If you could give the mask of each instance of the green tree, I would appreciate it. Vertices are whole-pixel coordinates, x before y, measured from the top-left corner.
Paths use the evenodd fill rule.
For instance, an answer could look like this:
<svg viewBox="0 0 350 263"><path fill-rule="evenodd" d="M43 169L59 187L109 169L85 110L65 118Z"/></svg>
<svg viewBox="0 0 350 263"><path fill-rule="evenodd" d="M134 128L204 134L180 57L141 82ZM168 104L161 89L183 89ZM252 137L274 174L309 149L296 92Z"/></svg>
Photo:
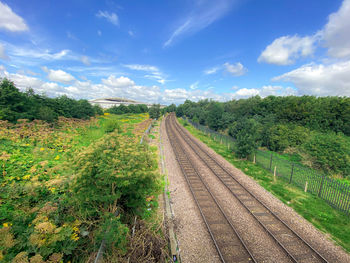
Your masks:
<svg viewBox="0 0 350 263"><path fill-rule="evenodd" d="M235 151L237 156L241 158L246 158L256 150L260 144L260 140L258 131L259 129L259 125L257 121L253 119L248 119L244 118L234 123L230 128L229 133L232 137L236 139L236 147Z"/></svg>
<svg viewBox="0 0 350 263"><path fill-rule="evenodd" d="M150 118L154 119L158 119L160 116L160 106L159 104L156 104L152 105L149 109L149 114Z"/></svg>
<svg viewBox="0 0 350 263"><path fill-rule="evenodd" d="M222 103L216 102L211 102L208 107L208 110L207 123L210 128L214 130L218 130L218 129L222 128L222 116L224 112L224 109Z"/></svg>
<svg viewBox="0 0 350 263"><path fill-rule="evenodd" d="M13 82L5 78L0 81L0 119L9 121L14 122L18 119L23 118L27 109L27 102L26 98L23 93L20 92L18 88L16 88Z"/></svg>

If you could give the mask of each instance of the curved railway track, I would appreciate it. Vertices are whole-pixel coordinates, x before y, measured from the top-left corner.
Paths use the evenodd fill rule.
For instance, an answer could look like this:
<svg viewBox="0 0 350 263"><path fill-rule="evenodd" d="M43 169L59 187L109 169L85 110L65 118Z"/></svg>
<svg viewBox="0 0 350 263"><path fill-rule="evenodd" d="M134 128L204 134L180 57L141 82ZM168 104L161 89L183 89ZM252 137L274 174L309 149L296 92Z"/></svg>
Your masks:
<svg viewBox="0 0 350 263"><path fill-rule="evenodd" d="M167 128L171 134L171 139L169 138L173 147L181 148L181 144L178 135L183 139L193 151L232 194L251 215L293 262L304 263L314 263L319 262L328 263L328 261L321 255L306 241L283 221L277 214L272 211L253 194L243 186L240 182L236 180L233 174L223 166L212 156L205 150L184 131L184 128L177 123L175 115L171 114L167 118L166 122ZM224 262L240 262L238 261L223 261ZM174 130L170 130L169 126L172 126ZM181 150L186 154L182 148ZM247 250L249 249L245 246Z"/></svg>

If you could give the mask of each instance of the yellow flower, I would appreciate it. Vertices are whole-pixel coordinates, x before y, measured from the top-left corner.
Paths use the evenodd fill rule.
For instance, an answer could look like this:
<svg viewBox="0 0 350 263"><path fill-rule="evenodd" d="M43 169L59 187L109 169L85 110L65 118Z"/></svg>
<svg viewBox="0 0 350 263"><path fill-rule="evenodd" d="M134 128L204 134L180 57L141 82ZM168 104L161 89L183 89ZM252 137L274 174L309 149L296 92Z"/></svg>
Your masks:
<svg viewBox="0 0 350 263"><path fill-rule="evenodd" d="M74 233L71 235L71 239L75 241L79 240L78 234L77 233Z"/></svg>
<svg viewBox="0 0 350 263"><path fill-rule="evenodd" d="M60 158L60 156L58 154L55 158L55 160L59 160Z"/></svg>
<svg viewBox="0 0 350 263"><path fill-rule="evenodd" d="M40 151L44 151L46 149L42 147L41 146Z"/></svg>
<svg viewBox="0 0 350 263"><path fill-rule="evenodd" d="M53 193L54 193L56 188L54 187L50 187L49 190Z"/></svg>
<svg viewBox="0 0 350 263"><path fill-rule="evenodd" d="M27 180L30 179L30 174L28 174L22 177L23 180Z"/></svg>
<svg viewBox="0 0 350 263"><path fill-rule="evenodd" d="M104 114L105 116L109 116L111 114L106 112Z"/></svg>
<svg viewBox="0 0 350 263"><path fill-rule="evenodd" d="M3 227L9 227L9 223L3 223Z"/></svg>

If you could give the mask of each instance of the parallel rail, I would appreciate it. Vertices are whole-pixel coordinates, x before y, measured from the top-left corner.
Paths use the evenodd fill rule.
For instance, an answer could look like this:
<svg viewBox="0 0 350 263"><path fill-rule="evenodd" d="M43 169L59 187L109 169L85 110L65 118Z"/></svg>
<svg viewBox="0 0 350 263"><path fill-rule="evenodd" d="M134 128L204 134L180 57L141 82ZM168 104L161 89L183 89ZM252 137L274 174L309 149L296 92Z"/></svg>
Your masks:
<svg viewBox="0 0 350 263"><path fill-rule="evenodd" d="M198 208L220 257L221 261L225 263L234 262L256 262L253 256L238 233L233 226L223 210L203 180L184 150L181 146L179 139L176 135L167 117L165 124L168 136L177 160Z"/></svg>
<svg viewBox="0 0 350 263"><path fill-rule="evenodd" d="M260 199L244 187L235 177L232 173L223 166L212 156L199 144L190 137L177 122L175 116L171 115L171 119L172 123L178 132L186 142L203 162L218 178L223 184L243 206L255 219L261 226L275 241L289 257L293 262L324 263L328 263L328 261L320 254L306 241L292 229L275 213L259 200Z"/></svg>

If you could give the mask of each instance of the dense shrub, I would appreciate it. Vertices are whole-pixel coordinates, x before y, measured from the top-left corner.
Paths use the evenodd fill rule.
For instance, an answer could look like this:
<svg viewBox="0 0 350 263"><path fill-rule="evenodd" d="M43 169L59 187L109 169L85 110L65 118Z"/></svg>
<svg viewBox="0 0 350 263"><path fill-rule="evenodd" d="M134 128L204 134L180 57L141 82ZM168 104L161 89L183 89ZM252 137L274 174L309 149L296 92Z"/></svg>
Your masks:
<svg viewBox="0 0 350 263"><path fill-rule="evenodd" d="M307 140L310 135L310 131L306 128L300 126L292 125L278 124L273 126L267 130L267 138L266 145L270 150L279 152L283 152L286 148L291 147L295 147L300 145Z"/></svg>
<svg viewBox="0 0 350 263"><path fill-rule="evenodd" d="M253 153L258 147L260 143L258 129L259 131L259 125L256 120L252 119L241 119L233 124L229 129L229 133L232 137L236 139L236 147L235 152L238 157L245 158L249 155Z"/></svg>
<svg viewBox="0 0 350 263"><path fill-rule="evenodd" d="M33 120L35 119L44 120L48 122L52 122L57 120L59 116L70 118L87 119L97 114L101 114L101 108L92 106L87 100L76 100L63 96L56 98L50 98L43 95L35 94L33 90L29 88L26 92L22 92L17 88L15 87L14 83L5 78L5 79L0 80L0 120L7 120L11 122L15 122L19 119L26 119Z"/></svg>
<svg viewBox="0 0 350 263"><path fill-rule="evenodd" d="M158 119L159 118L161 113L160 109L160 105L159 104L156 104L152 105L149 109L149 114L150 118L154 119Z"/></svg>
<svg viewBox="0 0 350 263"><path fill-rule="evenodd" d="M106 110L106 112L114 114L118 114L135 113L143 113L148 112L148 107L144 104L130 105L126 106L122 104L118 106L114 106Z"/></svg>
<svg viewBox="0 0 350 263"><path fill-rule="evenodd" d="M116 130L119 132L121 131L121 127L118 121L113 119L108 119L104 124L104 129L106 133L108 133L112 132Z"/></svg>
<svg viewBox="0 0 350 263"><path fill-rule="evenodd" d="M350 139L347 137L339 134L329 133L326 134L322 133L313 133L313 135L308 141L303 144L303 148L306 153L311 157L314 167L322 170L328 173L337 173L346 176L350 175Z"/></svg>
<svg viewBox="0 0 350 263"><path fill-rule="evenodd" d="M99 141L77 156L75 163L76 178L72 183L70 187L72 191L70 198L71 205L75 208L73 212L81 220L82 224L88 231L92 231L95 234L84 240L87 246L94 245L105 236L108 244L121 250L125 249L125 241L127 229L122 221L123 218L128 218L127 214L136 214L142 217L147 213L147 197L157 194L160 188L160 182L157 173L157 163L145 146L135 142L132 137L128 137L114 132ZM117 210L122 214L122 217L114 217ZM105 232L109 232L106 237Z"/></svg>

